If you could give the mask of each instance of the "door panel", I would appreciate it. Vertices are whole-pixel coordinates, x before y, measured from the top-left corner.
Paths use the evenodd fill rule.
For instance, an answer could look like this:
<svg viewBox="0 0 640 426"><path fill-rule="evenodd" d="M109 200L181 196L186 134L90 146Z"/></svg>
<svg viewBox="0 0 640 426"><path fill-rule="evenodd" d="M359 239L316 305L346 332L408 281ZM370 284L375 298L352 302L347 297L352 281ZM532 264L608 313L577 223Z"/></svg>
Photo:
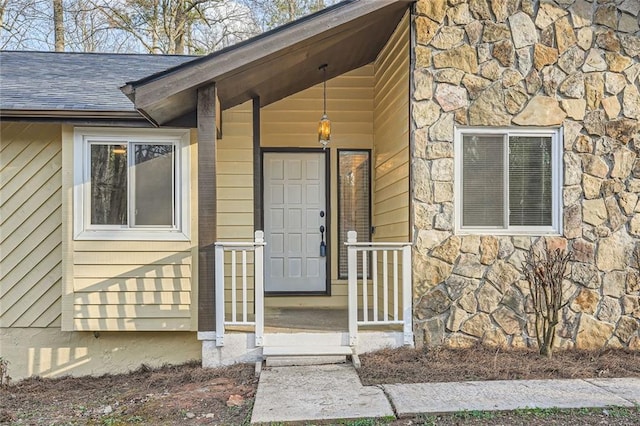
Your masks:
<svg viewBox="0 0 640 426"><path fill-rule="evenodd" d="M274 152L265 152L263 160L264 188L265 253L265 292L314 293L327 291L327 259L320 256L321 233L319 229L322 224L326 227L326 217L320 218L321 211L326 213L325 154L317 152L298 152L294 153Z"/></svg>

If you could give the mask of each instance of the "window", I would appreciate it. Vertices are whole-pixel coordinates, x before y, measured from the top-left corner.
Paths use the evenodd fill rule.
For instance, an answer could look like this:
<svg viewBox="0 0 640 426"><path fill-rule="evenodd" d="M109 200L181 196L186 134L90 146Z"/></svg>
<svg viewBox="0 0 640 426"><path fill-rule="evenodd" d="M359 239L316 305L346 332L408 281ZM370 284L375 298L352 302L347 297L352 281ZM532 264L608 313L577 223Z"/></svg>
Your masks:
<svg viewBox="0 0 640 426"><path fill-rule="evenodd" d="M75 182L74 205L75 239L188 240L189 194L188 144L185 132L147 131L100 129L76 129L74 159L75 164L74 177Z"/></svg>
<svg viewBox="0 0 640 426"><path fill-rule="evenodd" d="M359 241L370 241L371 222L370 217L370 152L366 150L338 150L338 196L339 236L338 240L339 254L339 278L346 278L348 274L347 246L343 243L347 242L347 233L352 230L357 232ZM361 274L361 269L357 272ZM363 265L359 264L360 269Z"/></svg>
<svg viewBox="0 0 640 426"><path fill-rule="evenodd" d="M559 134L558 130L540 129L523 130L501 129L457 129L455 142L456 170L456 230L462 233L543 234L560 233L561 161Z"/></svg>

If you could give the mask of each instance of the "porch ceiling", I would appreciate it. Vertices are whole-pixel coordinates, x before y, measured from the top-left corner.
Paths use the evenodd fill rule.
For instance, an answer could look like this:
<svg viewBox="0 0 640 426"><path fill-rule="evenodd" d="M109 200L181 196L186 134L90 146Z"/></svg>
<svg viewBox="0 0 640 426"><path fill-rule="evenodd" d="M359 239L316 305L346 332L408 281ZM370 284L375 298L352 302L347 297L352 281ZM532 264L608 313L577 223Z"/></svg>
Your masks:
<svg viewBox="0 0 640 426"><path fill-rule="evenodd" d="M262 107L322 82L323 74L318 68L321 64L328 64L327 77L332 78L367 64L373 62L397 26L412 0L347 0L327 9L231 47L126 85L122 89L132 100L138 110L157 125L194 125L198 88L215 82L222 109L227 109L259 96Z"/></svg>

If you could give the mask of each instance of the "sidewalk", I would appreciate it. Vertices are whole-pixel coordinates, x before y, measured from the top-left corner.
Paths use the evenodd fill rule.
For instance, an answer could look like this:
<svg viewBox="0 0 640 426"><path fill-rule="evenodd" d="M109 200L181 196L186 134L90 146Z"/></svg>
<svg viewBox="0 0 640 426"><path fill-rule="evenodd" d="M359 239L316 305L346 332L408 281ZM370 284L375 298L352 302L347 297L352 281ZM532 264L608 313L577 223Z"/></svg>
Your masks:
<svg viewBox="0 0 640 426"><path fill-rule="evenodd" d="M441 413L478 410L491 411L537 408L592 408L612 406L633 407L640 403L640 378L610 379L534 380L405 384L374 386L362 386L355 369L350 365L334 365L290 367L279 367L263 370L261 374L252 415L251 423L334 420L359 418L404 417L425 413Z"/></svg>

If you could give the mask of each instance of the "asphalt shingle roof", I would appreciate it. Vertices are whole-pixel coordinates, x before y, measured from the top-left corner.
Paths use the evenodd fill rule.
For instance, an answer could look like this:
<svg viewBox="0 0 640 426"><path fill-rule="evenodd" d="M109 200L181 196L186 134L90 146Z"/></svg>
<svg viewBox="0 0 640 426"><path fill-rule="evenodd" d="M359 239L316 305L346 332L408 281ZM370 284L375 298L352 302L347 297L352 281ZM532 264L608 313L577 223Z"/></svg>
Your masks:
<svg viewBox="0 0 640 426"><path fill-rule="evenodd" d="M192 60L197 57L191 56L80 53L39 52L26 51L2 51L0 55L0 110L40 110L44 111L59 110L88 111L134 111L134 104L118 89L127 82L136 80Z"/></svg>

